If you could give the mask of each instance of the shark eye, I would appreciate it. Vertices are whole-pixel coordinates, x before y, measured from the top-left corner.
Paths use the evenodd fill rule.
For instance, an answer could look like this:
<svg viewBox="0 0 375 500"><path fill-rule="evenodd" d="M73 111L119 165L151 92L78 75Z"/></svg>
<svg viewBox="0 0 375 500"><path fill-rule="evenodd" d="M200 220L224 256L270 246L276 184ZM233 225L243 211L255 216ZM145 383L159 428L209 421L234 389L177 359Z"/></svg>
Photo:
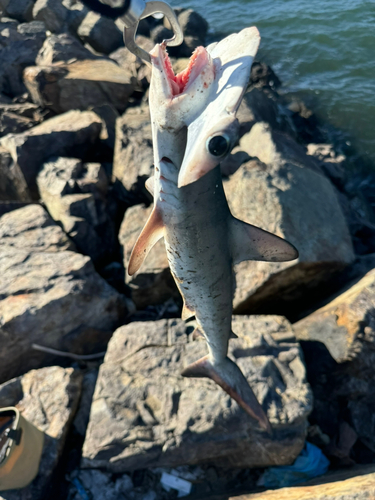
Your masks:
<svg viewBox="0 0 375 500"><path fill-rule="evenodd" d="M214 156L219 157L223 156L229 151L230 145L230 138L226 135L215 135L217 136L210 137L207 141L206 146L209 153Z"/></svg>

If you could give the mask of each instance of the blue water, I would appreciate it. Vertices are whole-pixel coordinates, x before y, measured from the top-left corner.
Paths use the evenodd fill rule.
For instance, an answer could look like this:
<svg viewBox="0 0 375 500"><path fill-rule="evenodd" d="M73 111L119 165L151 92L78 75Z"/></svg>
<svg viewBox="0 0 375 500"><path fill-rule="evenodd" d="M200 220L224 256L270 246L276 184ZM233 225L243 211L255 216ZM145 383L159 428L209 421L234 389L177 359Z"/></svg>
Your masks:
<svg viewBox="0 0 375 500"><path fill-rule="evenodd" d="M207 0L169 0L173 6L182 5L196 10L208 20L211 32L225 34L238 31L247 26L256 25L260 32L262 39L258 58L271 65L283 83L282 91L299 96L313 109L322 120L342 132L342 138L352 152L352 161L355 169L356 157L353 151L368 163L368 167L375 170L375 1L365 0Z"/></svg>

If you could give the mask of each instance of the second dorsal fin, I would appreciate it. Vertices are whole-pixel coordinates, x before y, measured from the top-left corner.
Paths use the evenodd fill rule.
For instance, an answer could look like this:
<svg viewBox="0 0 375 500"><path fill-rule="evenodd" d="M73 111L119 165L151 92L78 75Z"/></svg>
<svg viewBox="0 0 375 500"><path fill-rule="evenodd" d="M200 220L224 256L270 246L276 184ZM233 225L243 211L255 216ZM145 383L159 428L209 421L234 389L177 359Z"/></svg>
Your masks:
<svg viewBox="0 0 375 500"><path fill-rule="evenodd" d="M134 246L129 260L128 273L131 276L138 271L143 262L151 249L164 234L164 226L160 211L157 207L154 207L145 225Z"/></svg>
<svg viewBox="0 0 375 500"><path fill-rule="evenodd" d="M232 217L230 226L232 239L232 252L234 264L247 260L278 262L288 261L296 259L299 255L297 249L289 242L275 235L250 224L244 222Z"/></svg>

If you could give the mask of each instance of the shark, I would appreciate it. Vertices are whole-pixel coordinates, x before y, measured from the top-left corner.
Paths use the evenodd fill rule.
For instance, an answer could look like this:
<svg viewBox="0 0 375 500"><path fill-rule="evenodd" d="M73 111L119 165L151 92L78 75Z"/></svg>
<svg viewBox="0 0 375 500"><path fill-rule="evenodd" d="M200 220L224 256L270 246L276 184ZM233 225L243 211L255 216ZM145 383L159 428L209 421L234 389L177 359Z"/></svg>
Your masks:
<svg viewBox="0 0 375 500"><path fill-rule="evenodd" d="M253 26L205 48L200 47L194 52L186 69L178 75L174 73L164 44L158 44L151 52L152 75L149 98L153 140L155 173L146 183L147 189L153 194L154 202L153 209L132 251L128 266L129 276L138 271L150 250L160 238L164 238L170 270L183 299L182 319L196 318L196 333L207 341L208 355L184 368L182 375L186 377L208 377L230 395L247 414L257 421L262 430L271 433L271 426L267 416L246 379L237 365L227 355L229 339L236 336L231 327L235 281L234 266L245 260L280 262L296 259L299 253L292 244L277 236L234 217L229 210L222 183L220 164L238 140L239 125L236 114L249 81L251 66L260 41L259 31Z"/></svg>

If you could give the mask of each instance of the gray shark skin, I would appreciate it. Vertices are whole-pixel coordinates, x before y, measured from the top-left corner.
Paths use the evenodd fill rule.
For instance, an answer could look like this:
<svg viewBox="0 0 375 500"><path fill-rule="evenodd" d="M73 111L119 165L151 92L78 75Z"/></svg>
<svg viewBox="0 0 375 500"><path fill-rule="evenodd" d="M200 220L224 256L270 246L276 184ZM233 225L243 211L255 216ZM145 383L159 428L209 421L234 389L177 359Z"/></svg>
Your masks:
<svg viewBox="0 0 375 500"><path fill-rule="evenodd" d="M231 328L232 306L235 284L233 265L245 260L286 261L299 257L293 245L274 235L234 218L230 212L223 189L219 164L226 153L218 159L205 147L209 140L217 135L224 135L232 145L235 141L237 126L235 115L248 81L252 61L259 42L257 29L251 28L229 37L206 51L202 49L185 88L174 90L162 46L156 46L152 54L153 71L150 92L150 107L153 131L155 174L145 185L154 194L154 208L134 247L127 271L131 276L138 270L152 247L160 238L164 237L170 269L184 301L182 319L196 316L197 332L206 339L209 352L207 356L187 367L181 374L187 377L209 377L221 387L265 430L271 434L271 427L267 417L244 376L236 364L227 357L229 339L234 335ZM233 40L242 48L242 58L238 58L238 50ZM237 63L231 64L231 56Z"/></svg>

